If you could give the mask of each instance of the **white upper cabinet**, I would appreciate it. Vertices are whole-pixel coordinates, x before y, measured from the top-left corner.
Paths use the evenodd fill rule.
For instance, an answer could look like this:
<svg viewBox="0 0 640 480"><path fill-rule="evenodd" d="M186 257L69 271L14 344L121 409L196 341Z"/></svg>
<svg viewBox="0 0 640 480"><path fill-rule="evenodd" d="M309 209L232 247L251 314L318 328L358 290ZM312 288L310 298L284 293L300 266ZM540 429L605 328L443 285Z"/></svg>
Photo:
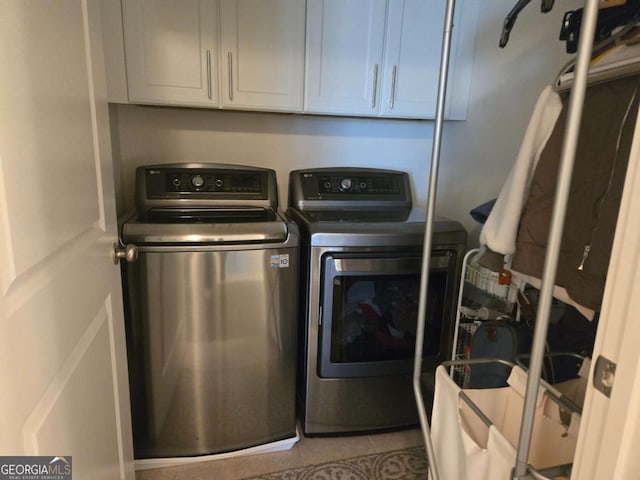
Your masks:
<svg viewBox="0 0 640 480"><path fill-rule="evenodd" d="M445 9L445 0L350 0L346 2L338 0L308 0L305 111L312 113L327 113L343 115L364 115L409 118L433 118L435 113ZM475 0L457 1L450 63L446 119L465 119L476 26L477 4Z"/></svg>
<svg viewBox="0 0 640 480"><path fill-rule="evenodd" d="M193 106L214 106L218 104L217 68L217 1L210 0L122 0L128 91L129 100L133 102Z"/></svg>
<svg viewBox="0 0 640 480"><path fill-rule="evenodd" d="M410 118L434 118L435 111L446 0L122 0L124 46L128 92L124 92L122 64L112 60L123 47L117 43L117 28L107 29L112 39L107 58L115 68L110 68L113 101L128 100L134 103L340 115ZM449 72L446 119L462 119L466 117L479 0L457 0ZM103 8L112 22L117 9Z"/></svg>
<svg viewBox="0 0 640 480"><path fill-rule="evenodd" d="M220 71L221 103L222 107L260 110L285 111L301 111L303 96L305 2L300 0L221 0L220 8L221 54Z"/></svg>
<svg viewBox="0 0 640 480"><path fill-rule="evenodd" d="M305 73L305 111L313 113L362 115L377 115L379 103L378 93L382 66L385 25L386 0L308 0L307 6L306 66Z"/></svg>
<svg viewBox="0 0 640 480"><path fill-rule="evenodd" d="M429 116L435 113L442 38L442 28L437 28L439 23L443 24L445 9L445 3L441 1L407 0L402 1L392 0L389 4L384 61L385 69L381 86L380 113L386 116Z"/></svg>

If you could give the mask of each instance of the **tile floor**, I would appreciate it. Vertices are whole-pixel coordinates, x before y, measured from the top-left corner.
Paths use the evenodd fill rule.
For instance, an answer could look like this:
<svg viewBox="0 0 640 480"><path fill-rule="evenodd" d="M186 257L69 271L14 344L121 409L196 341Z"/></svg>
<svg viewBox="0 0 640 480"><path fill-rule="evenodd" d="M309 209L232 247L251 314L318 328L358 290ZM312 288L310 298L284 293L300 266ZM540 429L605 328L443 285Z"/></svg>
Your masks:
<svg viewBox="0 0 640 480"><path fill-rule="evenodd" d="M304 437L290 449L286 451L239 457L159 469L138 471L135 480L177 480L181 479L200 480L236 480L273 472L336 460L406 448L423 444L422 434L419 428L388 433L342 437Z"/></svg>

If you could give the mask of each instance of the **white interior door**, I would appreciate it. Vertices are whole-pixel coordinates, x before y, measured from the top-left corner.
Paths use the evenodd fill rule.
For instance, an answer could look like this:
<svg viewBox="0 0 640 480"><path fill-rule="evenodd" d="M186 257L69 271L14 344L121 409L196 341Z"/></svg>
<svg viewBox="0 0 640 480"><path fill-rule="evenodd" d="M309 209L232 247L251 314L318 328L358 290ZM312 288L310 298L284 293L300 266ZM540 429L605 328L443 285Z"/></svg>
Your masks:
<svg viewBox="0 0 640 480"><path fill-rule="evenodd" d="M640 478L640 457L637 453L640 440L640 323L640 217L638 213L640 206L640 130L637 123L627 171L626 181L620 209L593 357L591 379L594 379L595 360L601 356L617 364L610 397L595 389L590 381L585 401L572 478L582 480L596 480L608 478L619 480L634 480Z"/></svg>
<svg viewBox="0 0 640 480"><path fill-rule="evenodd" d="M109 250L116 237L114 193L104 71L97 0L60 0L52 3L35 0L5 0L0 3L0 239L0 377L3 392L0 396L0 452L4 455L52 455L73 457L73 479L134 478L125 344L119 269L112 264Z"/></svg>

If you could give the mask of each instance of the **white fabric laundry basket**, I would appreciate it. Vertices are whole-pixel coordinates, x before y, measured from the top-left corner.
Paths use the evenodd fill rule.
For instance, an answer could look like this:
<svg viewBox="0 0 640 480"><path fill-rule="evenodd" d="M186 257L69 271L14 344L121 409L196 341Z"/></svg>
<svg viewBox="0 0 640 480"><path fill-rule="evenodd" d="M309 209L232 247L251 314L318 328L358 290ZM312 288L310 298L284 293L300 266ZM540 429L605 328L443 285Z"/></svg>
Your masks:
<svg viewBox="0 0 640 480"><path fill-rule="evenodd" d="M516 460L516 454L526 386L527 374L519 365L512 368L507 387L486 389L461 389L451 378L443 366L439 366L436 371L436 383L432 419L432 438L438 470L441 480L509 480ZM580 417L577 413L570 413L569 425L562 424L560 407L545 394L545 388L541 385L536 405L536 412L528 463L538 470L572 463L577 439ZM463 399L464 394L474 403L490 422L490 427L473 411Z"/></svg>

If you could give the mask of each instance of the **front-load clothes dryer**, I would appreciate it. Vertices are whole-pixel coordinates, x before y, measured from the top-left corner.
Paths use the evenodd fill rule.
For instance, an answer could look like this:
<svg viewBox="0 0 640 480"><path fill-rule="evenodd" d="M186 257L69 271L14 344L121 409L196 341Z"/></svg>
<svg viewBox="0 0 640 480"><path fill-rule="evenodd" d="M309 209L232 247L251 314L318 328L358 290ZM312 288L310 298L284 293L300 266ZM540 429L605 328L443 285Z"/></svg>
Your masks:
<svg viewBox="0 0 640 480"><path fill-rule="evenodd" d="M309 435L360 432L406 427L418 424L418 415L412 387L412 380L426 212L412 206L409 178L405 172L387 170L344 167L292 171L290 177L288 214L299 224L301 235L301 319L298 387L299 407L304 432ZM435 220L430 266L423 366L426 379L434 374L436 365L451 356L457 286L463 253L466 247L466 232L458 222L439 217Z"/></svg>

